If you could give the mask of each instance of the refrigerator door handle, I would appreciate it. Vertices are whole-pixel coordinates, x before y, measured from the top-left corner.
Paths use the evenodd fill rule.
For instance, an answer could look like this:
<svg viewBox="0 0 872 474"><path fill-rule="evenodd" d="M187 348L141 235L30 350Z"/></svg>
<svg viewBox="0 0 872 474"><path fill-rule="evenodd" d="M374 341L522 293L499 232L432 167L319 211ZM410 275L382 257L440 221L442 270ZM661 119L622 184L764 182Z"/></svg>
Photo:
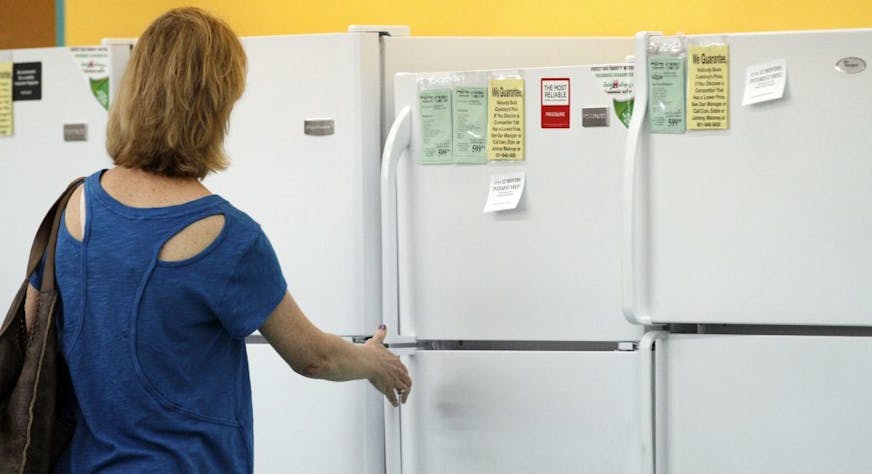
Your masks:
<svg viewBox="0 0 872 474"><path fill-rule="evenodd" d="M396 339L400 336L398 271L397 182L397 169L399 160L403 153L409 148L411 140L411 110L407 105L398 114L387 136L382 157L380 182L381 186L381 227L382 249L382 283L383 321L388 327L388 339Z"/></svg>
<svg viewBox="0 0 872 474"><path fill-rule="evenodd" d="M656 352L656 342L666 339L670 333L663 331L649 331L641 339L639 344L640 364L640 404L641 410L640 423L641 427L642 469L642 474L656 474L663 471L657 468L661 458L661 447L658 441L665 441L662 435L663 429L660 416L663 412L664 396L658 396L658 380L664 380L659 375L663 369L662 358L663 349Z"/></svg>
<svg viewBox="0 0 872 474"><path fill-rule="evenodd" d="M411 339L400 336L398 273L397 208L397 168L400 157L409 148L411 141L411 109L407 106L400 111L387 136L382 157L380 182L381 186L381 227L382 249L382 289L383 321L388 327L387 343L408 343ZM395 408L385 399L384 419L385 427L385 460L386 474L402 474L401 417L401 408Z"/></svg>
<svg viewBox="0 0 872 474"><path fill-rule="evenodd" d="M403 470L402 455L401 416L401 412L402 408L394 408L385 397L384 405L385 445L385 474L402 474Z"/></svg>
<svg viewBox="0 0 872 474"><path fill-rule="evenodd" d="M636 34L634 78L634 107L626 141L624 162L622 252L622 308L624 316L633 324L652 325L652 317L648 314L643 314L637 299L640 292L639 283L642 273L637 266L639 261L636 233L637 192L636 181L640 138L642 134L647 110L647 48L649 37L660 33L642 32Z"/></svg>

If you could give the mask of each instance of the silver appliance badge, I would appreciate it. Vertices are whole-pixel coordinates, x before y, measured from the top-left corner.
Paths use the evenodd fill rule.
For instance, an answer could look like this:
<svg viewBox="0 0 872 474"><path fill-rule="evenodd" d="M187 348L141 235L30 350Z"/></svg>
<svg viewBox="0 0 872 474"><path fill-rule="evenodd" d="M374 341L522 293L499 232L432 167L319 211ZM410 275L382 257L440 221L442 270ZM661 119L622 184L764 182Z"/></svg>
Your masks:
<svg viewBox="0 0 872 474"><path fill-rule="evenodd" d="M582 127L609 127L609 107L584 107L582 110Z"/></svg>
<svg viewBox="0 0 872 474"><path fill-rule="evenodd" d="M854 74L862 72L866 69L866 62L862 58L856 57L847 57L843 58L836 62L835 69L843 73L850 74Z"/></svg>
<svg viewBox="0 0 872 474"><path fill-rule="evenodd" d="M87 141L87 124L81 123L75 124L63 124L64 141L70 142L71 141Z"/></svg>
<svg viewBox="0 0 872 474"><path fill-rule="evenodd" d="M330 119L310 119L304 121L304 132L306 135L317 136L322 136L333 135L335 132L334 120Z"/></svg>

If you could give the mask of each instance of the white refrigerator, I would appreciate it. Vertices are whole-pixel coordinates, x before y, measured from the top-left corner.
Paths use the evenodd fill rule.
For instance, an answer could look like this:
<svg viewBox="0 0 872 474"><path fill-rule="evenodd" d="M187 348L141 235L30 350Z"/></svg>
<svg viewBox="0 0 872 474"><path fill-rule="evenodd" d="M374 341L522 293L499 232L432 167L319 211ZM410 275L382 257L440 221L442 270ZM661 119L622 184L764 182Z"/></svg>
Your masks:
<svg viewBox="0 0 872 474"><path fill-rule="evenodd" d="M231 116L226 148L232 163L227 171L208 178L206 184L261 223L276 251L293 295L309 318L320 328L355 341L371 336L383 319L379 176L382 138L393 120L393 76L400 71L511 67L621 61L632 51L632 38L416 38L402 28L374 29L353 26L350 33L242 38L249 64L247 88ZM385 472L385 450L396 452L401 446L385 442L384 399L365 381L337 383L307 380L293 373L261 336L254 335L247 344L252 383L255 424L255 471L259 473L298 472L350 474ZM642 331L620 320L602 331L589 333L590 342L610 338L605 350L586 357L554 357L556 353L539 351L533 356L567 369L602 371L602 378L612 384L616 376L634 371L633 353L612 354L613 341L634 341ZM416 384L412 400L426 400L447 386L436 381L440 370L453 374L451 359L436 357L430 365L415 368ZM480 320L475 332L439 333L439 337L477 339L500 326L493 316ZM501 374L489 389L525 390L532 397L536 390L515 379L518 374ZM534 331L526 334L518 327L491 334L495 338L545 339L556 335L554 331ZM518 433L522 418L511 418L492 410L481 413L485 424L498 421L515 427L501 436ZM498 351L479 351L478 364L504 366ZM568 304L551 315L570 322L578 305ZM539 387L553 386L558 373L537 374ZM552 222L563 218L569 210L553 210L540 216ZM624 129L612 129L614 150L620 150ZM590 321L575 326L573 341L594 324ZM531 405L525 415L531 424L542 411ZM454 465L459 466L473 458L455 452ZM581 392L574 384L572 393L552 392L564 400ZM528 315L533 293L516 314ZM563 292L580 286L568 281L557 284ZM426 406L418 404L421 419L429 422ZM563 413L554 411L548 423L554 425ZM601 163L583 160L581 166L600 167ZM622 430L633 421L629 418L619 421ZM524 357L518 363L531 365L535 359ZM593 361L600 358L617 372ZM584 393L594 399L607 392ZM617 285L609 288L617 302ZM618 181L606 191L617 193ZM620 396L634 400L635 391ZM534 326L515 318L526 329ZM588 303L603 311L601 302ZM459 352L460 364L469 355Z"/></svg>
<svg viewBox="0 0 872 474"><path fill-rule="evenodd" d="M616 87L632 87L632 64L612 63L603 65L505 70L523 79L525 91L525 161L510 163L424 165L419 86L433 74L398 74L394 81L397 118L388 136L382 163L383 310L394 339L410 348L405 360L416 383L408 403L399 410L386 410L387 473L639 473L644 455L640 417L640 361L637 347L644 329L621 318L620 220L623 143L628 129L617 114ZM525 188L517 209L483 213L492 175L525 172ZM568 128L542 128L541 92L544 81L569 83ZM589 124L583 116L599 113Z"/></svg>
<svg viewBox="0 0 872 474"><path fill-rule="evenodd" d="M629 321L662 331L649 332L644 376L643 420L656 447L656 473L801 473L872 472L866 444L872 437L872 408L868 370L872 363L872 250L872 200L870 147L872 72L864 67L872 58L872 29L718 35L729 47L729 129L668 134L651 133L645 99L651 94L646 48L654 34L639 33L636 48L636 108L628 137L624 169L623 308ZM753 72L774 60L786 65L786 88L781 99L743 106L744 89L755 85Z"/></svg>
<svg viewBox="0 0 872 474"><path fill-rule="evenodd" d="M30 246L37 228L45 213L58 196L75 177L86 175L112 164L105 150L105 131L108 113L92 90L90 73L97 80L108 77L108 94L114 94L128 60L130 44L114 44L73 49L66 47L0 50L0 63L14 63L21 72L13 74L13 93L20 88L25 91L17 94L22 100L12 100L12 135L0 136L0 180L2 217L7 224L0 241L3 250L0 255L0 306L5 313L24 277ZM98 67L88 67L92 53Z"/></svg>

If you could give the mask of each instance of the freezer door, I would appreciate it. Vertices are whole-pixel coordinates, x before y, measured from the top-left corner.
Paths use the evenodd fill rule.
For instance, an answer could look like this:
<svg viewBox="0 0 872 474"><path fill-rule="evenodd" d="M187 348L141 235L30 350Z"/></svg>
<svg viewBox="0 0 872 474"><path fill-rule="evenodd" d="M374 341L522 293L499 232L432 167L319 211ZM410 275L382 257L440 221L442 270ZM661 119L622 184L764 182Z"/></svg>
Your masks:
<svg viewBox="0 0 872 474"><path fill-rule="evenodd" d="M872 339L858 337L743 336L725 335L675 335L657 344L658 395L664 398L657 418L658 434L656 441L659 474L752 474L809 474L855 472L872 472L872 458L868 454L868 442L872 437L872 404L868 396L872 387L868 375L872 360Z"/></svg>
<svg viewBox="0 0 872 474"><path fill-rule="evenodd" d="M276 250L290 290L302 309L321 329L342 335L370 334L381 320L378 209L379 126L380 79L378 35L374 33L261 37L242 38L248 59L248 75L245 93L234 108L225 147L231 161L229 168L206 179L206 185L259 222Z"/></svg>
<svg viewBox="0 0 872 474"><path fill-rule="evenodd" d="M384 446L382 398L366 381L347 382L343 384L307 379L293 372L272 347L264 343L248 343L247 347L251 378L254 415L254 472L258 474L282 474L290 472L344 474L380 474L384 472Z"/></svg>
<svg viewBox="0 0 872 474"><path fill-rule="evenodd" d="M2 190L2 216L8 224L0 238L0 269L0 308L8 308L24 277L30 247L37 228L49 207L73 179L112 166L105 150L107 112L93 95L88 81L68 48L39 48L1 51L0 60L18 63L41 63L41 100L13 101L14 135L0 137L0 186ZM110 46L110 93L114 93L130 50L123 46ZM85 141L64 141L64 125L80 125L86 128Z"/></svg>
<svg viewBox="0 0 872 474"><path fill-rule="evenodd" d="M615 101L609 93L614 80L603 78L602 74L630 73L628 64L616 64L614 72L593 71L589 66L522 70L526 91L526 160L521 162L479 165L422 165L421 160L421 127L417 106L417 79L426 75L398 75L396 81L397 105L412 107L412 130L410 150L400 158L397 172L399 291L400 318L403 331L422 339L533 340L619 341L638 340L643 330L622 319L620 310L620 224L621 156L626 129L615 113ZM540 126L540 87L542 78L568 78L570 82L570 128L544 129ZM525 192L517 209L493 213L483 213L492 174L526 172ZM607 113L605 127L582 127L582 108L604 108Z"/></svg>
<svg viewBox="0 0 872 474"><path fill-rule="evenodd" d="M636 352L515 352L493 351L421 351L407 360L415 385L408 402L401 410L403 473L428 474L473 473L525 474L532 473L566 474L583 473L635 474L640 472L639 409L637 401L638 356Z"/></svg>
<svg viewBox="0 0 872 474"><path fill-rule="evenodd" d="M460 70L549 67L618 62L623 61L633 53L633 37L450 37L382 36L384 78L383 91L384 102L383 111L383 138L387 133L394 118L394 78L397 73L407 73Z"/></svg>
<svg viewBox="0 0 872 474"><path fill-rule="evenodd" d="M822 32L727 35L730 53L730 130L715 132L689 132L681 135L647 134L639 146L638 217L644 223L635 237L641 249L636 262L639 278L648 282L640 294L641 309L658 322L872 326L872 252L869 247L872 236L872 162L870 158L872 119L872 70L851 74L837 71L836 62L849 57L865 58L872 66L872 29ZM742 107L746 67L782 58L787 62L787 86L783 100Z"/></svg>

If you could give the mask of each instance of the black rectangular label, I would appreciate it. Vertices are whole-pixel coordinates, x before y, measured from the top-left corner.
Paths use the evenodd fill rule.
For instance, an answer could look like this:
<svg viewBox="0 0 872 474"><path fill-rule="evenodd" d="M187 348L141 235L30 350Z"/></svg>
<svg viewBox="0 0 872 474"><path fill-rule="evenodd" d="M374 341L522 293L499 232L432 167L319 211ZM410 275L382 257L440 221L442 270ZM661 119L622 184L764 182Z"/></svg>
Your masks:
<svg viewBox="0 0 872 474"><path fill-rule="evenodd" d="M30 63L15 63L13 66L13 88L12 93L14 101L37 100L41 100L41 84L42 66L41 62L32 62Z"/></svg>

